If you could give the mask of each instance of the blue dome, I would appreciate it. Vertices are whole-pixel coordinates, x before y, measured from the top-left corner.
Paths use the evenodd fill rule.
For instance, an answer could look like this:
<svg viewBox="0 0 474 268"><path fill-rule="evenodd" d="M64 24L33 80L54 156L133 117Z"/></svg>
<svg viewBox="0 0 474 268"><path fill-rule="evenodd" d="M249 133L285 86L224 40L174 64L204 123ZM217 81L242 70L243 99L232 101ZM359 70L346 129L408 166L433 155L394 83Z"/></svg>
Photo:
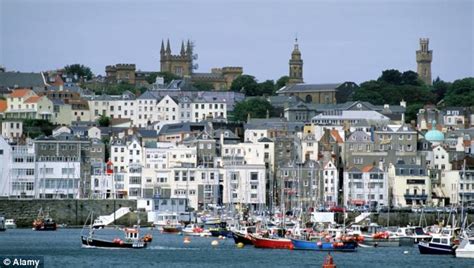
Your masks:
<svg viewBox="0 0 474 268"><path fill-rule="evenodd" d="M425 139L431 142L439 142L444 141L444 134L440 131L436 130L435 125L436 127L436 121L433 121L432 125L432 129L425 134Z"/></svg>

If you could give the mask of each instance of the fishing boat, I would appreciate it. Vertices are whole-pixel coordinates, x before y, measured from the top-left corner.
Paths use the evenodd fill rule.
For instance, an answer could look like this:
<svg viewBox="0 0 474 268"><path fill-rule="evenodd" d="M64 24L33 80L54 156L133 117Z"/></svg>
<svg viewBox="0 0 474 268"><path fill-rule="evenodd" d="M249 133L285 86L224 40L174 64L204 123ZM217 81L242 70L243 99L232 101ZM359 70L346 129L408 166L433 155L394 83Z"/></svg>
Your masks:
<svg viewBox="0 0 474 268"><path fill-rule="evenodd" d="M249 234L252 240L253 245L257 248L278 249L293 249L293 245L291 241L291 239L283 238L266 238L260 235L253 234Z"/></svg>
<svg viewBox="0 0 474 268"><path fill-rule="evenodd" d="M223 236L226 237L232 237L232 233L227 227L227 226L226 222L221 222L217 224L216 224L214 228L210 228L209 230L212 236L215 237Z"/></svg>
<svg viewBox="0 0 474 268"><path fill-rule="evenodd" d="M200 237L207 236L211 236L211 233L207 230L201 227L196 224L189 224L189 225L182 229L182 234L186 236L202 236Z"/></svg>
<svg viewBox="0 0 474 268"><path fill-rule="evenodd" d="M235 244L243 243L245 245L252 245L252 239L249 235L256 232L256 228L253 226L241 226L238 230L232 231L232 236L234 239Z"/></svg>
<svg viewBox="0 0 474 268"><path fill-rule="evenodd" d="M53 219L49 216L49 210L47 210L45 214L42 208L40 208L37 218L33 223L33 230L38 231L54 231L57 229L57 225Z"/></svg>
<svg viewBox="0 0 474 268"><path fill-rule="evenodd" d="M82 234L81 237L82 246L86 248L132 248L134 249L145 248L150 241L152 240L151 235L148 234L143 237L140 237L140 229L138 225L133 228L124 228L123 230L125 235L123 240L119 238L114 238L113 240L109 240L101 238L96 237L94 231L92 220L91 223L89 226L89 232L86 234ZM86 224L84 225L83 230L84 232ZM92 219L92 214L90 214L91 218ZM87 219L86 222L87 225Z"/></svg>
<svg viewBox="0 0 474 268"><path fill-rule="evenodd" d="M164 233L180 233L182 230L182 226L179 222L177 213L162 212L157 215L155 220L154 223L155 226Z"/></svg>
<svg viewBox="0 0 474 268"><path fill-rule="evenodd" d="M433 254L438 255L445 254L454 255L455 253L456 246L453 242L453 236L449 235L439 234L434 234L429 242L424 242L422 241L418 243L418 247L421 254Z"/></svg>
<svg viewBox="0 0 474 268"><path fill-rule="evenodd" d="M298 250L303 250L326 251L333 251L352 252L356 251L358 245L355 240L349 241L330 242L318 241L309 241L305 240L291 239L293 245L293 249Z"/></svg>
<svg viewBox="0 0 474 268"><path fill-rule="evenodd" d="M14 219L6 219L5 224L5 228L8 229L16 229L17 227L16 223Z"/></svg>

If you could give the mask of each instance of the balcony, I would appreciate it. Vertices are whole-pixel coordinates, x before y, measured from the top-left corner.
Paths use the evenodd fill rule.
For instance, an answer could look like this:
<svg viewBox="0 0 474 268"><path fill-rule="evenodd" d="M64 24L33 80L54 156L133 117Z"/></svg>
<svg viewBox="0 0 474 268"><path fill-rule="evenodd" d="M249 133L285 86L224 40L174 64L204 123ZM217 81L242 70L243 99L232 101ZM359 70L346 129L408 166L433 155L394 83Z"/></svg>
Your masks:
<svg viewBox="0 0 474 268"><path fill-rule="evenodd" d="M426 200L428 196L425 194L404 194L404 198L407 200L421 200L426 201Z"/></svg>

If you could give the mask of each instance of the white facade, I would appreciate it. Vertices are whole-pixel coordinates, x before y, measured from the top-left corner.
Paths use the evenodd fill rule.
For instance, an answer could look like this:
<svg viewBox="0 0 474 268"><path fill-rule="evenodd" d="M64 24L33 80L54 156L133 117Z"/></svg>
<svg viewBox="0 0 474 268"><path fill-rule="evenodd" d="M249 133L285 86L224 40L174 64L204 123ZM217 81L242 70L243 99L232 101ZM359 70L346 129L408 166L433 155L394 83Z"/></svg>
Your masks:
<svg viewBox="0 0 474 268"><path fill-rule="evenodd" d="M1 124L2 136L6 139L13 141L19 139L23 134L23 122L21 121L15 121L3 120Z"/></svg>
<svg viewBox="0 0 474 268"><path fill-rule="evenodd" d="M324 199L326 206L335 206L339 204L337 204L338 198L338 171L336 167L333 163L334 162L329 161L329 162L324 163L323 170Z"/></svg>
<svg viewBox="0 0 474 268"><path fill-rule="evenodd" d="M352 206L353 205L369 205L375 203L378 205L388 205L389 192L388 179L388 172L375 168L364 168L361 170L354 168L344 172L344 205Z"/></svg>

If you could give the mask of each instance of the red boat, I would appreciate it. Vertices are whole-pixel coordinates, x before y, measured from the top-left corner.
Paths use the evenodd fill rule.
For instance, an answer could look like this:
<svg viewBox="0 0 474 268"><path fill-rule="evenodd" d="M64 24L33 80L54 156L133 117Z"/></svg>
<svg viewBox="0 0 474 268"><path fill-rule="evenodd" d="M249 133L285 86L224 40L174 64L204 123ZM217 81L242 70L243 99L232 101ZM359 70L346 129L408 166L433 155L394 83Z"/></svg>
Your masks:
<svg viewBox="0 0 474 268"><path fill-rule="evenodd" d="M281 249L293 249L293 245L290 239L282 238L265 238L258 235L255 235L251 234L250 236L252 240L253 245L257 248Z"/></svg>

